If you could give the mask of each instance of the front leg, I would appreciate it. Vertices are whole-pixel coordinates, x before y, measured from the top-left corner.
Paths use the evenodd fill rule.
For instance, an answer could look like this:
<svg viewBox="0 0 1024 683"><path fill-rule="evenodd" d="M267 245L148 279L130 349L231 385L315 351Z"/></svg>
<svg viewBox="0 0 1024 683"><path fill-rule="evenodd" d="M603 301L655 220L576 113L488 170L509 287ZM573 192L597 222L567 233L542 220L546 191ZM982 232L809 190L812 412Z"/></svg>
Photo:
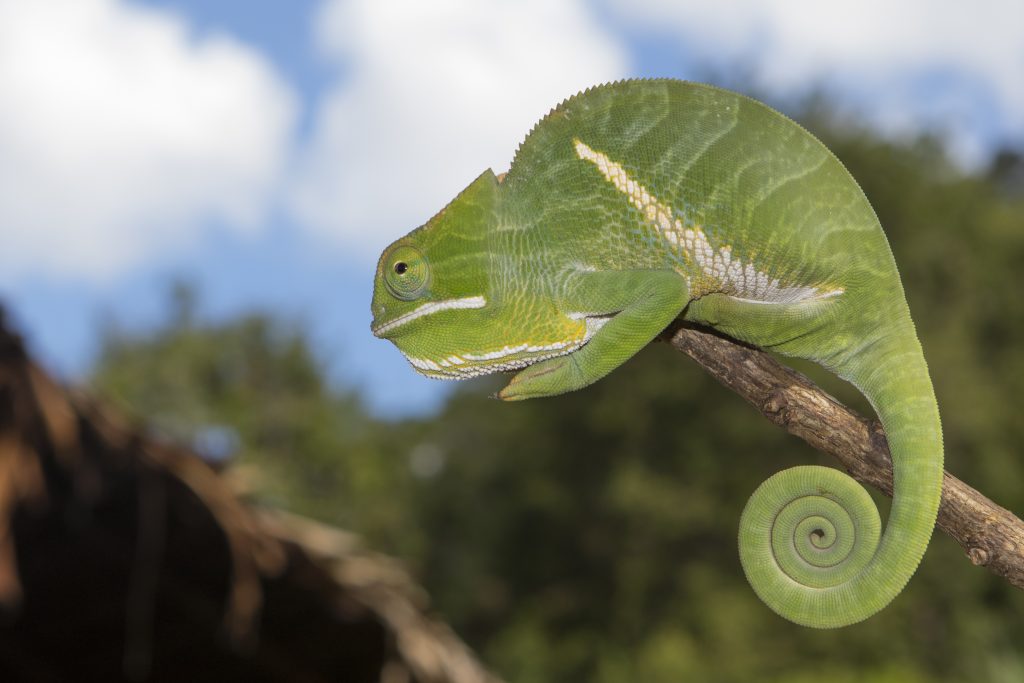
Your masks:
<svg viewBox="0 0 1024 683"><path fill-rule="evenodd" d="M578 283L558 305L565 314L592 317L612 316L582 348L570 354L539 362L519 372L497 396L504 400L516 400L561 394L582 388L600 379L631 357L652 340L680 314L690 298L687 281L680 275L671 270L631 270L582 273L578 277Z"/></svg>

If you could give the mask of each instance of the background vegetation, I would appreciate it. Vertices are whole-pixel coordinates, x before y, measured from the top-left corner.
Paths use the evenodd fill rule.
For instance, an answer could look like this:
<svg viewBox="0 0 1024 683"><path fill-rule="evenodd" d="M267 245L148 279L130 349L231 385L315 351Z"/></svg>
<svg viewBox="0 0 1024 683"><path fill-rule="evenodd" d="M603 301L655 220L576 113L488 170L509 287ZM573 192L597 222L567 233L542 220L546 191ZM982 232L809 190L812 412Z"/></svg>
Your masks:
<svg viewBox="0 0 1024 683"><path fill-rule="evenodd" d="M489 399L499 380L464 384L434 418L387 421L369 415L352 389L327 386L301 327L258 314L213 328L195 319L193 294L179 287L166 326L142 336L108 328L92 385L173 438L190 439L213 458L226 458L252 476L259 498L359 532L375 547L402 557L430 592L437 610L508 680L525 682L718 681L1024 681L1024 595L966 560L954 542L938 532L918 574L892 606L863 624L830 633L788 625L760 604L742 577L734 541L739 514L749 494L770 474L790 465L828 460L763 421L755 412L667 346L654 345L598 385L573 395L509 406ZM835 151L861 183L887 230L933 374L944 420L948 469L1011 510L1024 513L1024 422L1018 412L1024 385L1024 304L1019 288L1024 260L1024 164L1017 153L1001 153L989 169L968 173L956 169L933 138L897 144L843 126L812 106L803 120ZM856 391L801 365L846 402L867 410Z"/></svg>

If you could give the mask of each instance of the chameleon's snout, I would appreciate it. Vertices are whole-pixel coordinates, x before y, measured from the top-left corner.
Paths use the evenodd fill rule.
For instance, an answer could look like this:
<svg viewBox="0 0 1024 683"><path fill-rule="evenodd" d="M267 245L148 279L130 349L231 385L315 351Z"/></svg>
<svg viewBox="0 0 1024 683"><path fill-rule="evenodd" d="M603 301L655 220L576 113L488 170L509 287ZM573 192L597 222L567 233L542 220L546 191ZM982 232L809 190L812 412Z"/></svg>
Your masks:
<svg viewBox="0 0 1024 683"><path fill-rule="evenodd" d="M371 333L376 337L390 339L393 335L388 333L406 322L409 315L404 315L400 312L382 302L371 307L371 312L373 316L370 326Z"/></svg>
<svg viewBox="0 0 1024 683"><path fill-rule="evenodd" d="M388 323L380 317L375 316L371 322L370 328L373 335L378 338L385 338L386 333L389 328Z"/></svg>

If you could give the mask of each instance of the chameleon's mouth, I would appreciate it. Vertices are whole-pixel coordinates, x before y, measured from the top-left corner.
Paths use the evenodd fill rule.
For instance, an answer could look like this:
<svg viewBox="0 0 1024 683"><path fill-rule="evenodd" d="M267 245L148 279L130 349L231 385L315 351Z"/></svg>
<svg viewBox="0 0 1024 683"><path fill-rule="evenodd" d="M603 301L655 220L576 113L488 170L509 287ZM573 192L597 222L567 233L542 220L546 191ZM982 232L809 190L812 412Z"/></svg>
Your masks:
<svg viewBox="0 0 1024 683"><path fill-rule="evenodd" d="M371 330L375 337L383 337L390 332L416 319L446 310L459 309L472 309L486 306L486 300L482 295L463 298L429 302L391 320L378 324L371 324Z"/></svg>

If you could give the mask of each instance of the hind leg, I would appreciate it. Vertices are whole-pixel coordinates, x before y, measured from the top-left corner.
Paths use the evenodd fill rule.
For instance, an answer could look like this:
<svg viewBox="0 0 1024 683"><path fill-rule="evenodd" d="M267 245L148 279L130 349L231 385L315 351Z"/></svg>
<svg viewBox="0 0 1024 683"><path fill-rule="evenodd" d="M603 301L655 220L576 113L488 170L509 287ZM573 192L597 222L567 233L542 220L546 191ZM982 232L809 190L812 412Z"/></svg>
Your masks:
<svg viewBox="0 0 1024 683"><path fill-rule="evenodd" d="M724 294L710 294L691 302L684 315L685 320L708 326L728 336L752 345L791 356L806 358L826 363L834 351L848 342L837 325L840 302L835 298L815 299L797 303L762 303L743 300Z"/></svg>

